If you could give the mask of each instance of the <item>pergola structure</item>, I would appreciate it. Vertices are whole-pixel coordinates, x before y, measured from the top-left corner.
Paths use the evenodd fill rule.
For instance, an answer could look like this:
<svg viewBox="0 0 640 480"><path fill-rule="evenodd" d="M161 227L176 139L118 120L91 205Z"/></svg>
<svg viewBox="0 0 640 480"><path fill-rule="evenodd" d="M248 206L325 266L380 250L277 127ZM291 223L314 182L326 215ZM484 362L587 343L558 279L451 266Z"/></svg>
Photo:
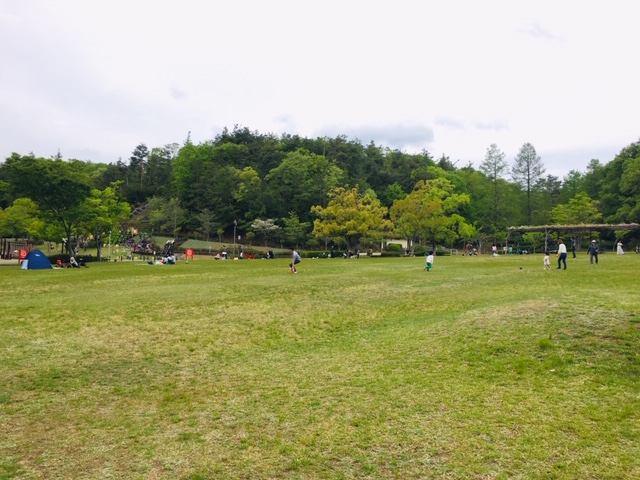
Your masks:
<svg viewBox="0 0 640 480"><path fill-rule="evenodd" d="M585 232L609 230L640 230L640 224L634 223L627 224L588 224L566 225L554 225L532 226L527 226L509 227L507 230L507 239L511 232L545 232L545 250L547 249L547 245L549 234L552 232Z"/></svg>

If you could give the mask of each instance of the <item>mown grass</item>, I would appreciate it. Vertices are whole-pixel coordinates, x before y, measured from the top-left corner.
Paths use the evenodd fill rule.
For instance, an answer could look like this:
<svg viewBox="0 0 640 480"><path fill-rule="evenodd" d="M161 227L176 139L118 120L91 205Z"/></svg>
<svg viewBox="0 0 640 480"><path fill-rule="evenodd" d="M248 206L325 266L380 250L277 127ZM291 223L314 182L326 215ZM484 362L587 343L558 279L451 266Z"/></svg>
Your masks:
<svg viewBox="0 0 640 480"><path fill-rule="evenodd" d="M304 259L298 275L288 274L287 260L199 261L171 266L151 266L126 262L55 271L21 271L14 267L0 267L0 478L168 478L187 479L248 478L402 478L525 478L623 479L640 477L640 296L637 291L640 256L603 255L599 266L590 266L585 255L570 261L568 271L543 272L541 255L517 257L438 257L432 272L423 271L424 258L341 260Z"/></svg>

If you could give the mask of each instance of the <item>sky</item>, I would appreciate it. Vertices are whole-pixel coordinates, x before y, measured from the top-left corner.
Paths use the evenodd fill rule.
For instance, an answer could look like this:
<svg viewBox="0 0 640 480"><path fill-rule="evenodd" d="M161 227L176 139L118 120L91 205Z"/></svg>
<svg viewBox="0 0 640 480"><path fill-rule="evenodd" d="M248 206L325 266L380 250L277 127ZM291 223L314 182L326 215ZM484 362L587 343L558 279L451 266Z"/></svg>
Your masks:
<svg viewBox="0 0 640 480"><path fill-rule="evenodd" d="M436 160L445 154L457 166L479 166L492 143L498 145L510 166L524 143L532 143L548 173L561 178L573 169L584 173L592 158L607 164L626 146L640 139L640 100L637 65L639 1L534 1L331 0L315 1L285 0L206 1L176 0L18 0L1 2L0 19L0 161L15 152L48 158L54 155L102 163L126 161L140 142L151 148L185 141L188 135L195 144L214 139L225 127L231 130L237 125L262 134L292 134L310 138L343 135L351 139L412 153L427 150Z"/></svg>

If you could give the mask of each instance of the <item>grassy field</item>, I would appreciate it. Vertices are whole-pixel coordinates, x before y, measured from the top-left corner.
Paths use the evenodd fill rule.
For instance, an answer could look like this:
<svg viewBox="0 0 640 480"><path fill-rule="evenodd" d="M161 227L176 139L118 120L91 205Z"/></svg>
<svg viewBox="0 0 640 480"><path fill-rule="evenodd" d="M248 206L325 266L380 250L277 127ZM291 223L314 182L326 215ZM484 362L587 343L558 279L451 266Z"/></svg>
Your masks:
<svg viewBox="0 0 640 480"><path fill-rule="evenodd" d="M437 257L432 272L423 271L424 258L302 259L297 276L288 273L287 260L195 261L167 267L128 262L91 264L90 268L24 272L13 266L0 266L0 479L423 479L640 479L640 255L603 255L597 267L583 253L564 271L542 271L542 255L502 257Z"/></svg>

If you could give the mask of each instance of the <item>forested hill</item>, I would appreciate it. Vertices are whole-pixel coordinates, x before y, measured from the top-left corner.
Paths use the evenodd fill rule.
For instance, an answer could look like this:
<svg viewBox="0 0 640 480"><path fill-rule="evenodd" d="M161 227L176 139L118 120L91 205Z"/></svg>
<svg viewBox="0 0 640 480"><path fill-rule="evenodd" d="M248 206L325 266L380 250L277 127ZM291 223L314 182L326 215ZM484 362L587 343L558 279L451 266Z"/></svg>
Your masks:
<svg viewBox="0 0 640 480"><path fill-rule="evenodd" d="M360 197L375 200L392 221L394 234L403 234L398 222L404 212L397 201L410 199L413 191L433 192L436 179L444 202L455 194L459 200L445 215L473 228L473 234L495 239L504 238L508 226L561 223L640 222L640 141L621 149L616 159L591 159L585 172L573 171L563 178L546 175L544 163L532 144L524 144L515 159L507 159L496 144L489 146L484 160L478 169L450 161L448 157L434 158L425 150L418 154L410 154L342 136L310 139L294 135L275 136L237 127L230 131L226 129L211 141L196 145L188 140L182 145L174 144L149 148L143 144L136 146L129 159L106 164L64 159L59 155L46 159L15 153L0 165L0 236L51 236L55 227L68 236L112 228L118 223L126 224L132 208L147 206L138 220L155 233L215 235L251 232L256 220L271 221L282 228L297 229L296 243L312 242L314 226L339 189L354 189ZM103 227L93 214L93 224L83 218L90 209L87 199L102 208ZM452 243L469 234L452 227L443 242ZM127 207L109 213L109 207L127 203ZM19 217L43 221L25 225Z"/></svg>

